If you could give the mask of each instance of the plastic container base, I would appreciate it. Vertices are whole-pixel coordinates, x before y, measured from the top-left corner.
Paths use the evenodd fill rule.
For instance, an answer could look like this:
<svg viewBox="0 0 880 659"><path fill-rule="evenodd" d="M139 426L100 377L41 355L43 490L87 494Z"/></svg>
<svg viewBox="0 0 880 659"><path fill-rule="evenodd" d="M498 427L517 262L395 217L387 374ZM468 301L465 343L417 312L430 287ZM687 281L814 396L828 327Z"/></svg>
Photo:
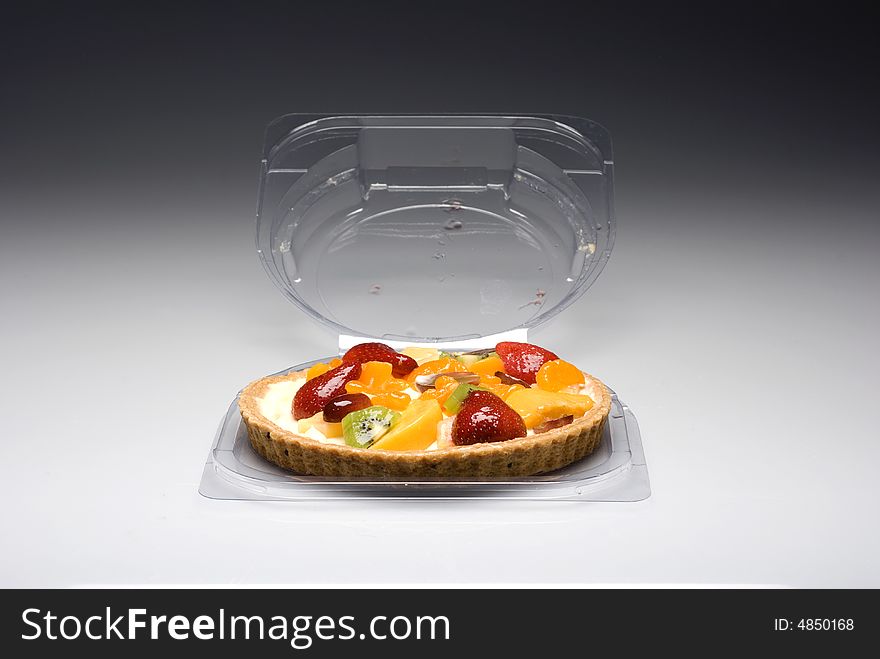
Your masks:
<svg viewBox="0 0 880 659"><path fill-rule="evenodd" d="M261 501L358 500L369 499L434 500L468 499L483 500L543 500L593 502L633 502L649 498L651 490L637 421L630 409L614 394L610 415L599 447L589 456L561 470L536 476L499 480L391 480L387 481L340 479L295 474L269 463L252 449L238 409L238 397L233 401L221 423L204 469L199 492L210 499Z"/></svg>

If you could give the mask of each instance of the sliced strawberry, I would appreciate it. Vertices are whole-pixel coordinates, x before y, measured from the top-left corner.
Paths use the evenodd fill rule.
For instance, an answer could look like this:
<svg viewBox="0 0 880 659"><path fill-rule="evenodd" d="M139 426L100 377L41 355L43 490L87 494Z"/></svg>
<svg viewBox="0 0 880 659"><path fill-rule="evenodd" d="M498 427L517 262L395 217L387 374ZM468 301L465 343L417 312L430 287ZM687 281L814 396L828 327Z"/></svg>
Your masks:
<svg viewBox="0 0 880 659"><path fill-rule="evenodd" d="M326 404L332 399L346 393L345 385L350 381L357 379L361 373L361 365L359 361L349 364L343 364L323 374L309 380L297 391L292 403L292 411L294 419L300 419L309 417L321 412Z"/></svg>
<svg viewBox="0 0 880 659"><path fill-rule="evenodd" d="M459 446L485 442L497 442L526 436L527 432L525 424L521 416L504 402L501 398L488 391L480 390L472 390L464 400L453 423L452 432L452 443Z"/></svg>
<svg viewBox="0 0 880 659"><path fill-rule="evenodd" d="M536 380L536 373L545 362L559 359L554 353L533 344L516 342L502 342L497 344L495 350L504 364L505 372L529 384L534 384Z"/></svg>
<svg viewBox="0 0 880 659"><path fill-rule="evenodd" d="M362 363L370 361L378 361L392 364L392 375L396 378L403 378L417 367L417 363L413 358L397 352L385 344L375 342L358 344L349 349L342 358L343 363Z"/></svg>

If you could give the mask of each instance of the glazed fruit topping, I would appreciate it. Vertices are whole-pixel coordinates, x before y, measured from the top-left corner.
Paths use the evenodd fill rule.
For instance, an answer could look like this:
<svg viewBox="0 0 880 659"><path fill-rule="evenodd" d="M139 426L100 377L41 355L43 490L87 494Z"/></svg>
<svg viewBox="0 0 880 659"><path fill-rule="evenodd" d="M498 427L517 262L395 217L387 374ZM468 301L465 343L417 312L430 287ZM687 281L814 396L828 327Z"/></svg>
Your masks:
<svg viewBox="0 0 880 659"><path fill-rule="evenodd" d="M361 363L373 361L388 363L392 365L394 378L404 378L417 367L417 362L410 356L397 352L385 344L374 342L357 344L349 349L342 358L342 363L352 363L357 362Z"/></svg>
<svg viewBox="0 0 880 659"><path fill-rule="evenodd" d="M547 361L559 359L554 353L533 344L516 342L502 342L497 344L495 350L503 363L505 372L529 384L534 384L536 380L536 375L539 370Z"/></svg>
<svg viewBox="0 0 880 659"><path fill-rule="evenodd" d="M297 420L309 417L321 412L326 404L334 398L346 393L346 383L356 379L361 375L361 366L359 362L341 365L307 381L299 389L293 399L292 408L293 417Z"/></svg>
<svg viewBox="0 0 880 659"><path fill-rule="evenodd" d="M504 369L504 364L500 357L497 354L493 354L476 362L467 368L471 371L480 375L492 375L497 371Z"/></svg>
<svg viewBox="0 0 880 659"><path fill-rule="evenodd" d="M455 390L459 387L461 383L451 377L442 374L438 375L433 388L429 388L424 391L419 399L430 399L437 400L443 410L447 414L451 414L445 407L445 403Z"/></svg>
<svg viewBox="0 0 880 659"><path fill-rule="evenodd" d="M354 394L345 394L335 397L325 404L323 411L323 421L330 423L336 423L341 422L346 415L352 412L367 408L371 405L371 399L366 394L356 393Z"/></svg>
<svg viewBox="0 0 880 659"><path fill-rule="evenodd" d="M552 420L547 421L539 425L534 428L535 433L540 433L544 432L571 424L574 419L574 415L567 415L567 416Z"/></svg>
<svg viewBox="0 0 880 659"><path fill-rule="evenodd" d="M459 382L475 384L479 382L480 376L477 374L469 372L451 372L447 373L437 373L418 376L414 378L414 383L419 391L424 391L430 388L435 388L438 378L449 377Z"/></svg>
<svg viewBox="0 0 880 659"><path fill-rule="evenodd" d="M329 371L341 365L342 361L338 358L334 358L330 362L326 363L319 362L310 367L307 372L306 379L310 380Z"/></svg>
<svg viewBox="0 0 880 659"><path fill-rule="evenodd" d="M459 353L451 353L441 351L440 356L457 360L458 361L468 368L494 354L494 349L484 349L467 352Z"/></svg>
<svg viewBox="0 0 880 659"><path fill-rule="evenodd" d="M548 391L557 392L571 386L575 386L584 385L585 379L584 374L574 365L561 359L557 359L546 362L541 366L536 375L536 383L539 388Z"/></svg>
<svg viewBox="0 0 880 659"><path fill-rule="evenodd" d="M440 357L439 359L428 361L420 365L408 375L408 380L413 383L420 376L456 373L466 371L462 363L450 357Z"/></svg>
<svg viewBox="0 0 880 659"><path fill-rule="evenodd" d="M349 382L346 386L346 392L352 394L359 393L369 395L374 405L380 405L397 410L403 410L411 403L411 397L404 391L410 386L406 380L395 378L392 371L393 367L390 363L379 361L370 361L362 364L362 371L360 377Z"/></svg>
<svg viewBox="0 0 880 659"><path fill-rule="evenodd" d="M484 349L479 349L461 353L459 356L466 357L474 356L480 359L486 358L495 352L494 348L482 348Z"/></svg>
<svg viewBox="0 0 880 659"><path fill-rule="evenodd" d="M488 442L498 442L526 436L527 432L523 419L499 397L490 392L482 390L471 390L464 399L452 426L452 443L459 446Z"/></svg>
<svg viewBox="0 0 880 659"><path fill-rule="evenodd" d="M400 417L399 413L378 405L374 405L351 413L345 416L342 421L343 437L347 445L359 448L367 448L386 433Z"/></svg>
<svg viewBox="0 0 880 659"><path fill-rule="evenodd" d="M499 378L502 384L509 385L520 385L526 387L531 386L526 382L518 378L512 376L502 371L496 371L494 375Z"/></svg>
<svg viewBox="0 0 880 659"><path fill-rule="evenodd" d="M505 400L515 391L526 387L529 385L517 384L504 384L499 377L492 375L484 375L480 377L479 387L490 391Z"/></svg>
<svg viewBox="0 0 880 659"><path fill-rule="evenodd" d="M419 450L424 450L434 443L437 437L438 424L442 420L443 416L437 401L428 399L417 399L394 420L390 430L373 445L373 450L394 450L398 451Z"/></svg>
<svg viewBox="0 0 880 659"><path fill-rule="evenodd" d="M537 388L519 388L507 397L505 402L511 407L522 417L527 428L533 429L544 423L570 415L577 417L584 415L593 405L593 401L589 396L562 392L550 392Z"/></svg>
<svg viewBox="0 0 880 659"><path fill-rule="evenodd" d="M449 414L457 414L459 411L463 402L471 392L477 390L477 387L467 383L462 383L457 386L447 398L444 404L445 411Z"/></svg>

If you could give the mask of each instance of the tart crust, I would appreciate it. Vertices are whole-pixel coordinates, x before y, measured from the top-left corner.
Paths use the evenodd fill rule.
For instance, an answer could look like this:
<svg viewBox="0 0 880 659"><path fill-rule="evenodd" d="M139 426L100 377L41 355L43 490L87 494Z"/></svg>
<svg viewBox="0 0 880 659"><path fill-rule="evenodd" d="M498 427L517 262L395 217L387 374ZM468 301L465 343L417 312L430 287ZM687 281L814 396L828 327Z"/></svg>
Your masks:
<svg viewBox="0 0 880 659"><path fill-rule="evenodd" d="M601 381L585 373L586 381L597 395L592 408L583 416L566 426L530 436L506 441L424 451L395 451L359 448L322 442L290 432L273 423L260 413L258 399L262 397L270 384L303 377L307 371L303 370L284 375L266 377L250 383L239 395L239 406L252 446L262 457L283 468L302 474L329 477L391 479L412 478L492 478L535 475L559 469L588 455L598 446L611 407L611 393Z"/></svg>

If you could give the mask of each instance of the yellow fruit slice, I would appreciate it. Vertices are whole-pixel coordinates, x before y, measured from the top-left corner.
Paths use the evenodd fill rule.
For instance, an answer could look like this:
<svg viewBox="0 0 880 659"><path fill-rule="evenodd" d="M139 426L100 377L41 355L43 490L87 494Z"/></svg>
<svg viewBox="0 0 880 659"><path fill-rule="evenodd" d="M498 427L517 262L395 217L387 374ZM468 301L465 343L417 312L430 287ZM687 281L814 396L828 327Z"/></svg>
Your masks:
<svg viewBox="0 0 880 659"><path fill-rule="evenodd" d="M299 434L305 434L309 428L313 427L327 438L338 438L343 436L342 423L331 423L323 420L323 412L319 412L311 417L301 419L297 422Z"/></svg>
<svg viewBox="0 0 880 659"><path fill-rule="evenodd" d="M372 446L370 450L377 449L403 451L427 449L437 439L437 424L442 420L443 416L440 406L436 399L420 399L415 400L402 412L400 417L388 432Z"/></svg>
<svg viewBox="0 0 880 659"><path fill-rule="evenodd" d="M550 392L535 388L523 388L512 392L505 400L507 404L523 417L526 427L533 428L547 421L561 418L565 416L572 415L576 418L581 416L593 406L594 402L589 396L556 392Z"/></svg>
<svg viewBox="0 0 880 659"><path fill-rule="evenodd" d="M476 362L466 369L474 373L481 375L493 376L498 371L504 371L504 366L502 360L496 354Z"/></svg>
<svg viewBox="0 0 880 659"><path fill-rule="evenodd" d="M400 352L414 359L419 366L426 362L439 359L440 355L439 350L435 348L417 347L408 347L400 351Z"/></svg>

